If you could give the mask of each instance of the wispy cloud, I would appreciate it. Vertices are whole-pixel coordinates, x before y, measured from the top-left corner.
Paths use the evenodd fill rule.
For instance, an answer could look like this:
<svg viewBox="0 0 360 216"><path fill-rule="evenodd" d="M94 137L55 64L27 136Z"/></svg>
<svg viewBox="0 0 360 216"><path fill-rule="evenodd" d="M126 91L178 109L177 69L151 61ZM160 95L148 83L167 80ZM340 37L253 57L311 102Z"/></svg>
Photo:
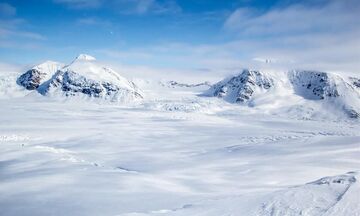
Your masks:
<svg viewBox="0 0 360 216"><path fill-rule="evenodd" d="M120 13L127 14L136 14L140 15L145 14L165 14L178 13L182 11L181 7L179 6L175 0L167 0L163 1L155 0L111 0L110 3L114 9L116 11Z"/></svg>
<svg viewBox="0 0 360 216"><path fill-rule="evenodd" d="M358 12L360 8L360 4L354 0L336 1L329 1L317 0L300 4L296 2L285 5L278 5L265 11L249 8L239 8L229 14L223 25L223 36L231 39L216 44L206 43L201 44L179 43L172 42L132 48L127 50L107 50L100 53L111 58L124 62L131 62L150 66L154 65L166 67L174 67L193 70L201 68L210 73L223 73L235 72L239 69L247 67L261 69L266 68L291 69L298 68L331 71L356 71L360 66L360 27L357 23Z"/></svg>
<svg viewBox="0 0 360 216"><path fill-rule="evenodd" d="M112 26L112 23L109 21L105 20L95 17L86 17L84 18L80 18L76 20L76 24L80 25L91 26L99 26L108 27Z"/></svg>
<svg viewBox="0 0 360 216"><path fill-rule="evenodd" d="M0 20L0 38L9 38L18 37L27 39L40 40L44 40L47 38L46 37L38 33L29 31L21 30L21 26L23 26L26 22L25 20L17 18L14 18L10 19Z"/></svg>
<svg viewBox="0 0 360 216"><path fill-rule="evenodd" d="M123 14L129 14L127 15L134 14L138 15L147 14L161 14L176 13L181 12L181 8L175 0L167 0L163 1L153 0L52 0L56 3L65 5L72 9L90 9L109 8L115 12Z"/></svg>
<svg viewBox="0 0 360 216"><path fill-rule="evenodd" d="M123 60L132 59L144 60L145 59L152 59L153 57L151 54L143 51L129 50L131 51L122 51L107 49L96 50L97 53L103 54L109 57Z"/></svg>
<svg viewBox="0 0 360 216"><path fill-rule="evenodd" d="M351 70L355 70L360 67L360 62L355 59L360 59L360 27L357 23L360 9L360 2L353 0L333 1L322 1L322 4L311 5L305 4L294 4L283 7L274 8L264 12L249 8L240 8L235 11L229 16L224 25L224 29L230 34L234 34L235 39L241 43L243 47L238 47L239 52L246 52L254 57L263 57L279 59L290 64L289 67L302 67L318 69ZM246 49L250 44L253 48Z"/></svg>
<svg viewBox="0 0 360 216"><path fill-rule="evenodd" d="M24 26L28 24L26 20L16 17L16 8L11 5L7 4L0 4L0 10L2 15L0 18L0 48L15 48L26 49L30 47L32 48L40 46L36 43L46 39L46 37L37 32L33 32L28 30L25 30Z"/></svg>
<svg viewBox="0 0 360 216"><path fill-rule="evenodd" d="M103 3L103 0L54 0L55 3L63 4L69 7L69 8L76 9L92 9L101 7Z"/></svg>
<svg viewBox="0 0 360 216"><path fill-rule="evenodd" d="M287 36L286 35L303 33L332 32L342 30L347 30L358 26L357 21L358 11L354 8L360 9L359 4L354 3L351 7L340 1L334 1L323 6L309 7L302 5L291 5L285 8L278 8L262 13L250 8L240 8L238 9L230 15L225 24L226 29L238 32L245 35L260 35L264 36L281 35Z"/></svg>

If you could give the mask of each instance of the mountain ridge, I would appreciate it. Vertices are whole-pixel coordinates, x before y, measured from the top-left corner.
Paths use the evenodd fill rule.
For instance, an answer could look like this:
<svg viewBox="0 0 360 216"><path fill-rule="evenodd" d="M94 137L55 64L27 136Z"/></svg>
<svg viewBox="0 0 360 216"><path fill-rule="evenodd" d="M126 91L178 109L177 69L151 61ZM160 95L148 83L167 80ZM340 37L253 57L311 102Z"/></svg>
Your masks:
<svg viewBox="0 0 360 216"><path fill-rule="evenodd" d="M42 95L50 96L53 95L60 95L68 97L75 96L86 96L90 98L98 98L116 102L126 102L136 100L143 99L143 93L134 83L121 76L110 68L105 67L98 63L94 57L85 54L81 54L67 66L56 62L57 67L55 67L55 63L51 61L47 61L34 67L20 76L17 83L29 90L35 90Z"/></svg>
<svg viewBox="0 0 360 216"><path fill-rule="evenodd" d="M320 101L325 103L329 106L346 113L351 118L360 118L360 94L358 85L360 78L342 76L334 73L305 70L295 70L289 71L283 74L279 73L276 74L262 71L245 69L236 75L228 77L214 84L209 90L204 93L204 96L215 97L220 98L231 103L240 104L252 107L258 105L258 101L268 98L267 104L275 104L280 97L275 97L278 95L287 95L287 98L296 97L300 97L308 101ZM283 100L283 104L290 103Z"/></svg>

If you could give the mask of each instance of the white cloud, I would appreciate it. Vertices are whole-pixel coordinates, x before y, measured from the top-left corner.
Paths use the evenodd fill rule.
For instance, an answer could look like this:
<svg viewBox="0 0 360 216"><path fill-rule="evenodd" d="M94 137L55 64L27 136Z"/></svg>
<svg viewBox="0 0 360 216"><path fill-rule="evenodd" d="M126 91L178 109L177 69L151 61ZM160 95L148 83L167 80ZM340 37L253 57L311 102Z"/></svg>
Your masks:
<svg viewBox="0 0 360 216"><path fill-rule="evenodd" d="M93 17L87 17L83 18L80 18L76 20L76 24L80 25L97 26L108 27L112 26L112 23L108 21L99 18Z"/></svg>
<svg viewBox="0 0 360 216"><path fill-rule="evenodd" d="M131 1L125 1L129 3L133 3L134 4L134 8L135 12L139 13L140 14L148 12L153 6L154 6L155 2L154 0L135 0Z"/></svg>
<svg viewBox="0 0 360 216"><path fill-rule="evenodd" d="M151 59L152 57L153 56L148 53L139 51L132 50L130 51L122 51L106 49L102 49L95 52L106 55L107 57L119 59L123 60L130 59L139 59L137 60L146 59Z"/></svg>
<svg viewBox="0 0 360 216"><path fill-rule="evenodd" d="M267 11L262 11L246 8L240 8L230 14L224 25L224 33L227 38L231 37L230 41L216 44L165 43L119 51L115 50L104 50L100 53L123 63L131 63L146 66L158 66L166 68L175 68L198 73L200 68L204 73L223 74L233 73L242 68L250 68L259 69L268 68L285 70L297 68L339 72L343 71L350 72L357 71L360 67L360 28L357 24L358 20L359 3L352 0L320 2L316 5L306 4L294 4L274 8ZM259 59L270 59L271 61L259 61Z"/></svg>
<svg viewBox="0 0 360 216"><path fill-rule="evenodd" d="M0 4L0 10L2 13L7 10L5 18L4 15L0 21L0 48L15 48L26 49L39 47L38 42L46 39L46 37L37 32L33 32L28 30L24 30L24 27L28 25L27 21L16 16L16 8L8 4L5 4L6 6Z"/></svg>
<svg viewBox="0 0 360 216"><path fill-rule="evenodd" d="M112 0L112 5L114 5L114 9L120 13L127 14L147 14L151 13L154 14L175 13L181 12L181 7L177 4L175 0L168 0L160 2L161 1L153 0Z"/></svg>
<svg viewBox="0 0 360 216"><path fill-rule="evenodd" d="M54 0L55 3L65 4L66 5L70 8L75 9L90 9L97 8L101 6L103 2L103 0Z"/></svg>
<svg viewBox="0 0 360 216"><path fill-rule="evenodd" d="M288 34L296 34L310 32L329 32L331 31L357 27L356 19L358 15L358 11L347 8L343 3L333 2L335 3L328 4L322 7L306 7L302 5L292 5L285 8L273 9L263 14L248 8L241 8L232 13L225 24L225 28L229 30L237 31L242 34L249 35L264 35L266 36Z"/></svg>
<svg viewBox="0 0 360 216"><path fill-rule="evenodd" d="M92 9L105 8L109 8L114 11L123 14L139 14L137 15L146 14L150 14L177 13L181 11L181 7L177 4L175 0L167 0L163 1L153 0L52 0L56 3L65 5L72 9Z"/></svg>
<svg viewBox="0 0 360 216"><path fill-rule="evenodd" d="M279 59L280 62L288 62L286 66L291 67L325 70L358 70L360 67L360 26L358 23L360 7L360 2L353 0L349 0L339 1L335 0L333 1L328 1L324 4L317 4L312 6L295 4L280 8L275 8L265 12L258 11L248 8L239 8L230 15L224 24L224 28L228 33L233 34L235 38L242 46L234 46L233 49L238 49L238 52L245 52L254 57L262 57Z"/></svg>
<svg viewBox="0 0 360 216"><path fill-rule="evenodd" d="M0 39L3 38L19 37L22 38L37 40L45 40L46 38L42 35L38 33L29 31L21 30L21 26L22 26L27 23L26 22L25 20L16 18L11 18L13 19L0 20Z"/></svg>

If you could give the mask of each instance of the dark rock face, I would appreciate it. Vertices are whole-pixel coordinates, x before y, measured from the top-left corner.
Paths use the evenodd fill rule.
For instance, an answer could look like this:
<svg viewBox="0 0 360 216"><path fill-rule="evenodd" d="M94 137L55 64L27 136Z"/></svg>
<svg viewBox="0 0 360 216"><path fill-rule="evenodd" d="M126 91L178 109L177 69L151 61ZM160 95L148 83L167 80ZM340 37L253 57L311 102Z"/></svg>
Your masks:
<svg viewBox="0 0 360 216"><path fill-rule="evenodd" d="M250 100L256 89L267 90L274 86L274 81L269 77L258 71L243 70L239 75L219 82L212 86L210 90L212 95L218 97L223 98L230 102L242 103L246 102Z"/></svg>
<svg viewBox="0 0 360 216"><path fill-rule="evenodd" d="M347 174L345 175L334 176L326 177L322 178L313 182L308 183L308 184L317 185L328 185L335 184L350 185L356 182L356 178L354 176Z"/></svg>
<svg viewBox="0 0 360 216"><path fill-rule="evenodd" d="M296 94L300 95L306 99L315 100L326 100L330 102L334 106L343 111L349 118L358 119L360 118L360 113L355 101L359 99L359 95L356 89L358 84L359 79L353 78L345 79L338 75L329 73L313 71L294 71L289 74L289 78L294 88Z"/></svg>
<svg viewBox="0 0 360 216"><path fill-rule="evenodd" d="M345 111L348 116L349 117L355 119L359 119L360 117L360 113L355 110L351 108L347 109L345 107Z"/></svg>
<svg viewBox="0 0 360 216"><path fill-rule="evenodd" d="M350 79L352 83L356 88L360 88L360 79L359 78L351 77L350 78Z"/></svg>
<svg viewBox="0 0 360 216"><path fill-rule="evenodd" d="M17 79L17 83L22 86L26 88L28 90L33 90L37 89L40 85L41 84L41 80L45 77L46 74L43 73L38 70L34 69L32 69L23 74Z"/></svg>
<svg viewBox="0 0 360 216"><path fill-rule="evenodd" d="M75 93L79 92L95 97L100 97L100 95L103 91L103 89L99 83L93 80L86 79L85 77L79 76L76 74L72 72L63 72L61 71L56 74L54 79L51 81L50 85L54 86L61 87L62 91L66 92L66 96L75 95Z"/></svg>
<svg viewBox="0 0 360 216"><path fill-rule="evenodd" d="M324 72L308 71L296 71L290 74L290 80L294 87L296 93L302 96L307 99L320 100L324 99L327 97L338 97L339 95L336 84L332 83L331 79L328 74Z"/></svg>
<svg viewBox="0 0 360 216"><path fill-rule="evenodd" d="M131 91L127 89L122 89L112 83L101 81L92 80L71 71L58 71L52 79L39 88L39 93L46 95L52 89L60 89L67 96L74 96L78 93L84 94L90 97L100 98L101 97L112 97L118 94L129 94L136 98L143 98L139 93Z"/></svg>

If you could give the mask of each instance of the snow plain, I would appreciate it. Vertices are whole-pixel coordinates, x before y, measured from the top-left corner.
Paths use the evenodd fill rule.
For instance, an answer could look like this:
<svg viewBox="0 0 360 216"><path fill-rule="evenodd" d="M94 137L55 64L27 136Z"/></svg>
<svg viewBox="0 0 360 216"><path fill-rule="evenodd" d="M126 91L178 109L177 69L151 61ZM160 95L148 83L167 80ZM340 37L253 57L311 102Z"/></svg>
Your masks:
<svg viewBox="0 0 360 216"><path fill-rule="evenodd" d="M360 215L360 188L359 184L360 150L360 122L344 119L304 118L295 110L284 112L276 107L279 112L264 112L269 108L260 109L229 104L219 99L198 96L205 89L197 88L170 88L144 82L141 86L148 97L144 102L123 105L73 99L64 99L44 97L35 92L30 93L10 84L11 76L0 79L3 84L0 102L0 215L12 216L25 215L47 216L51 215L104 216L175 215L255 215L352 215ZM10 88L12 95L4 91Z"/></svg>

